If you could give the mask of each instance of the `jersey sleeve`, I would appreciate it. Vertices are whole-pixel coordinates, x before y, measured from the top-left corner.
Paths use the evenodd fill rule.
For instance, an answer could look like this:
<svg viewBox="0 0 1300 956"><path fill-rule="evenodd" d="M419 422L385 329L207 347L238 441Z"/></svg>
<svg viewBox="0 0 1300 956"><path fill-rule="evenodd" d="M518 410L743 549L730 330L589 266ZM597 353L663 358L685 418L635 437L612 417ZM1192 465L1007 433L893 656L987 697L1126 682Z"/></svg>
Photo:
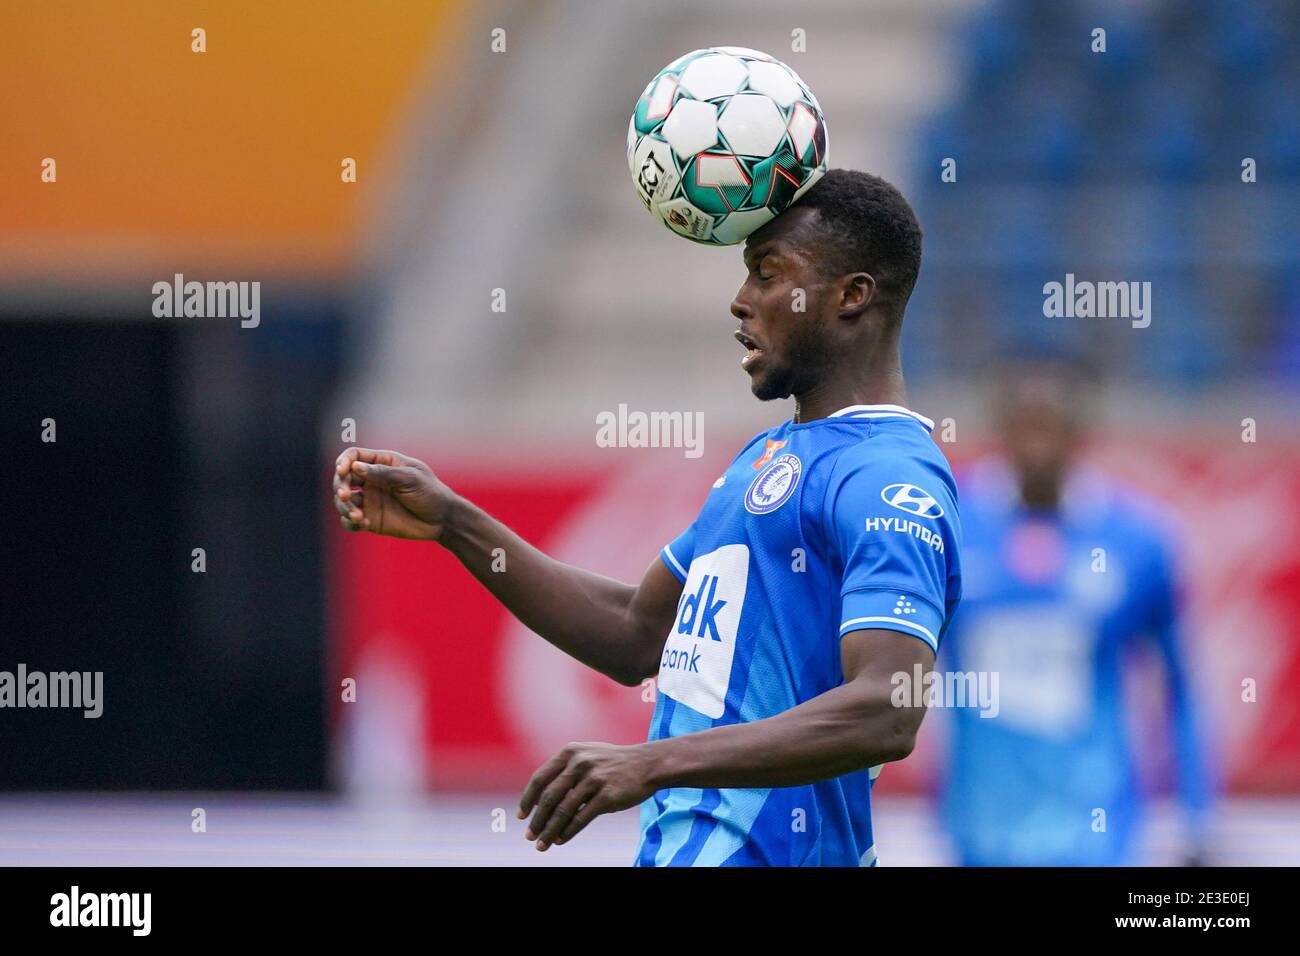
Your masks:
<svg viewBox="0 0 1300 956"><path fill-rule="evenodd" d="M661 549L660 557L671 572L684 584L687 577L687 572L694 557L695 525L694 521L687 529Z"/></svg>
<svg viewBox="0 0 1300 956"><path fill-rule="evenodd" d="M923 641L937 653L946 622L951 561L956 561L959 539L955 498L948 475L915 459L881 454L870 460L863 455L838 463L828 486L825 515L832 546L843 565L839 636L858 630L883 629L909 634Z"/></svg>

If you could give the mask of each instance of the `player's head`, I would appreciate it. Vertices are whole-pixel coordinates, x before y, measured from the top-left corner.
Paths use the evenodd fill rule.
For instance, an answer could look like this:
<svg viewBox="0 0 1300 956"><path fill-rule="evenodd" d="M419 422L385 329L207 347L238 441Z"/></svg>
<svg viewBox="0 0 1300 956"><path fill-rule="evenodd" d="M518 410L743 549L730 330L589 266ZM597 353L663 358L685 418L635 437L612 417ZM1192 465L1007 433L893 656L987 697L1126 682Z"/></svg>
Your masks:
<svg viewBox="0 0 1300 956"><path fill-rule="evenodd" d="M1007 363L999 375L995 409L1001 441L1010 462L1017 474L1025 503L1035 506L1055 507L1083 436L1083 417L1092 393L1091 375L1081 366L1061 359L1031 358Z"/></svg>
<svg viewBox="0 0 1300 956"><path fill-rule="evenodd" d="M846 373L860 375L876 358L896 357L903 313L918 275L921 257L921 230L911 207L897 189L879 177L855 171L833 168L790 209L752 234L744 247L748 276L735 297L730 310L740 322L739 337L748 350L744 363L754 394L762 400L805 395L830 377Z"/></svg>

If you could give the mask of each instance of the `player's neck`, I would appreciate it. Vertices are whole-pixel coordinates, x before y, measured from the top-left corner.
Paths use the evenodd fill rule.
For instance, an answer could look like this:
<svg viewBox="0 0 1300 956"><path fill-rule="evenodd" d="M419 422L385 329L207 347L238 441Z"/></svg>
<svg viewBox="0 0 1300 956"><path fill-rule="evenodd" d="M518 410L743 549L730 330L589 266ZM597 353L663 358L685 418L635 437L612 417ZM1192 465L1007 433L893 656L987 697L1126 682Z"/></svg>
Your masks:
<svg viewBox="0 0 1300 956"><path fill-rule="evenodd" d="M802 423L825 418L844 408L857 405L892 405L906 407L907 398L900 366L896 359L877 369L868 368L865 376L860 369L852 369L852 378L846 374L844 381L834 378L816 386L803 395L795 396L794 422Z"/></svg>
<svg viewBox="0 0 1300 956"><path fill-rule="evenodd" d="M1034 481L1022 479L1020 487L1021 504L1030 511L1054 513L1060 509L1063 496L1063 489L1061 480L1044 480Z"/></svg>

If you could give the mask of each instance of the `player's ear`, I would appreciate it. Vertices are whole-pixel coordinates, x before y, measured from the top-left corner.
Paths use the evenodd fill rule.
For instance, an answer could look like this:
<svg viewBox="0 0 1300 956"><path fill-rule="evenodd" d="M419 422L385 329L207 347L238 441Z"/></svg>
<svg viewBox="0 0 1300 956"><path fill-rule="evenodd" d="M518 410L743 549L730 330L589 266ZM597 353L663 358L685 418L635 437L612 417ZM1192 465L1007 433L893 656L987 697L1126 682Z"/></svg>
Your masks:
<svg viewBox="0 0 1300 956"><path fill-rule="evenodd" d="M866 272L856 272L843 277L842 281L840 311L842 318L855 318L865 312L876 297L878 287L873 277Z"/></svg>

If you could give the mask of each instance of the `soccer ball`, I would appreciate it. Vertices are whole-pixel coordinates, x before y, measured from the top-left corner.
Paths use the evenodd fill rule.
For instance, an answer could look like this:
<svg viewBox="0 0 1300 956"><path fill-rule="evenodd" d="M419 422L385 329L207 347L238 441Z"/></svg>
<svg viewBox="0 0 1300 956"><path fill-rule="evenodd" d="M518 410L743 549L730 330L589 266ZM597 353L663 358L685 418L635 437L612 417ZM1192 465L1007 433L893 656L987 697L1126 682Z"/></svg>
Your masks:
<svg viewBox="0 0 1300 956"><path fill-rule="evenodd" d="M653 78L637 102L628 130L627 156L637 193L648 210L674 232L702 244L735 245L791 205L823 175L827 167L827 135L823 113L815 96L790 67L759 51L737 47L718 47L693 51L672 62Z"/></svg>

